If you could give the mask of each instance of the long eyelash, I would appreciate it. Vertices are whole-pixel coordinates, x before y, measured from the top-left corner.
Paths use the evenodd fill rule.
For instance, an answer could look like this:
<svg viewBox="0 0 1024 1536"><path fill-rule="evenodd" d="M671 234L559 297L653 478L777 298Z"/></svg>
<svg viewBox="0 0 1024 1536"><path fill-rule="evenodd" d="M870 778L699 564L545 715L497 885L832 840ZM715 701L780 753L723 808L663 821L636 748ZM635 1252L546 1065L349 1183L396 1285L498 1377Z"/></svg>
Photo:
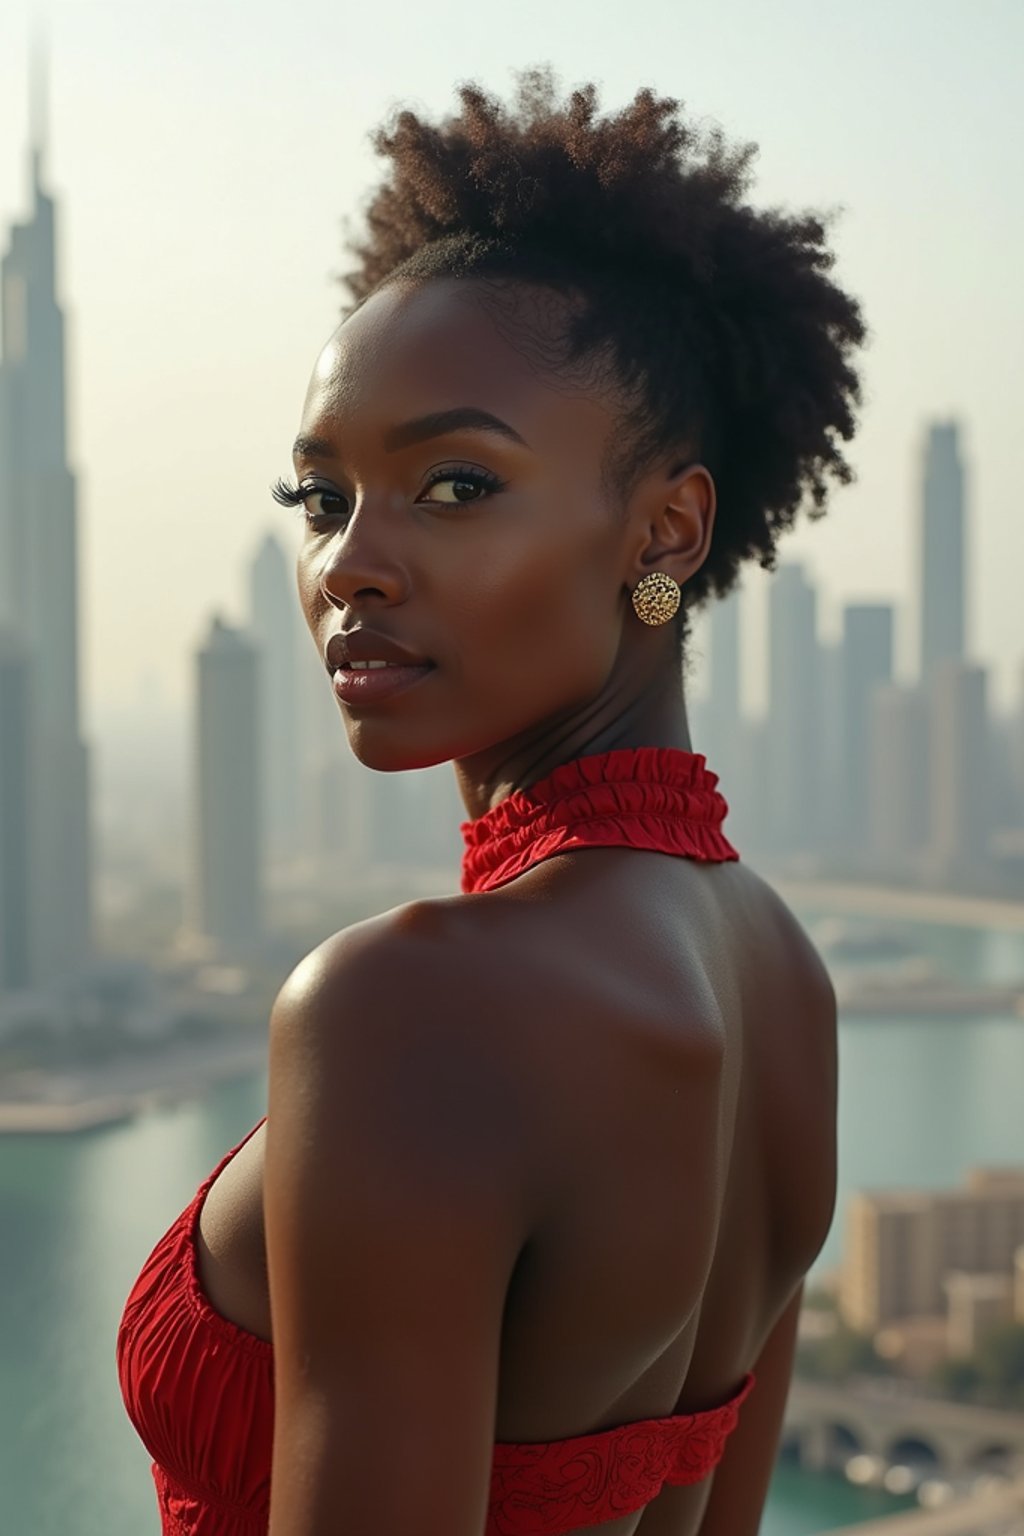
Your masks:
<svg viewBox="0 0 1024 1536"><path fill-rule="evenodd" d="M445 479L462 479L483 487L493 492L505 489L506 482L492 472L466 467L464 468L440 468L433 472L427 483L426 490ZM272 498L282 505L295 508L302 507L312 488L292 485L279 476L271 489Z"/></svg>
<svg viewBox="0 0 1024 1536"><path fill-rule="evenodd" d="M443 480L462 480L479 485L493 492L501 491L507 484L493 472L467 467L440 468L433 472L427 483L426 489Z"/></svg>
<svg viewBox="0 0 1024 1536"><path fill-rule="evenodd" d="M274 500L283 506L296 507L302 505L309 492L299 487L288 484L282 477L278 477L271 490L271 494Z"/></svg>

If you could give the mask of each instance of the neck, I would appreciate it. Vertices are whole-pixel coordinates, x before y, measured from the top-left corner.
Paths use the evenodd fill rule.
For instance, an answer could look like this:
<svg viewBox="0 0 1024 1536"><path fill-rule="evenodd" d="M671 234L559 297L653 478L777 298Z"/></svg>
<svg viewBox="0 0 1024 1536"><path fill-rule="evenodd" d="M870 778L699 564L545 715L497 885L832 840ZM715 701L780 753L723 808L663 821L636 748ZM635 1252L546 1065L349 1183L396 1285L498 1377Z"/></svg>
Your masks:
<svg viewBox="0 0 1024 1536"><path fill-rule="evenodd" d="M623 705L602 698L569 716L547 721L516 738L468 758L457 759L454 765L459 791L468 816L475 819L513 792L527 789L563 763L588 755L624 748L659 747L693 751L679 673L673 673Z"/></svg>

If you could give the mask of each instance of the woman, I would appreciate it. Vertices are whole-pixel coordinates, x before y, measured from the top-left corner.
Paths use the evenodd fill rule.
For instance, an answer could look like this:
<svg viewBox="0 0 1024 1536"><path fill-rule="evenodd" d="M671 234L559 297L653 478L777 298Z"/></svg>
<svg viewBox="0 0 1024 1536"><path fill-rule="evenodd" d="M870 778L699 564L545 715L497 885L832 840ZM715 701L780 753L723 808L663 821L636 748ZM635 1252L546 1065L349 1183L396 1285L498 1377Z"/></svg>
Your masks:
<svg viewBox="0 0 1024 1536"><path fill-rule="evenodd" d="M833 437L851 438L859 384L847 356L865 334L857 304L830 281L820 220L756 211L740 202L753 145L729 151L644 89L622 113L599 120L592 85L559 104L549 70L526 71L513 112L470 85L461 86L462 112L435 127L407 110L374 140L393 168L371 203L347 312L316 363L294 452L297 483L274 491L306 519L297 577L305 615L357 758L382 772L452 761L467 813L462 894L403 906L330 937L287 978L271 1013L268 1116L217 1167L148 1260L124 1311L117 1354L126 1405L151 1454L166 1532L224 1536L559 1536L755 1536L778 1443L804 1279L831 1226L835 1194L835 994L799 922L726 839L717 777L691 747L681 686L691 610L732 587L745 557L773 569L775 541L808 490L820 516L826 475L852 478Z"/></svg>

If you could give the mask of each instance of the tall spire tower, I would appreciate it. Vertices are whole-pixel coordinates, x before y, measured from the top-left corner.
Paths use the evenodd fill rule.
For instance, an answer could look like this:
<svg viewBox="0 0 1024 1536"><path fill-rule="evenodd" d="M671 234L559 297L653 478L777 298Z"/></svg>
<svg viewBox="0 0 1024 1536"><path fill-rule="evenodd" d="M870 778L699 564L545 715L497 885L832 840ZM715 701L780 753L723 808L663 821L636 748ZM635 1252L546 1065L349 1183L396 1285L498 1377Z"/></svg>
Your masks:
<svg viewBox="0 0 1024 1536"><path fill-rule="evenodd" d="M41 186L48 114L48 65L47 42L42 23L38 18L32 35L29 68L30 165L33 202Z"/></svg>
<svg viewBox="0 0 1024 1536"><path fill-rule="evenodd" d="M28 880L22 885L25 910L17 916L26 935L27 976L6 977L0 960L0 985L36 984L74 973L88 958L92 946L88 758L80 727L79 682L80 645L77 498L67 450L64 317L56 293L56 209L43 184L46 137L46 49L37 30L30 59L30 146L31 208L26 221L12 225L0 268L0 628L8 633L25 661L27 702L23 774L7 777L24 783Z"/></svg>

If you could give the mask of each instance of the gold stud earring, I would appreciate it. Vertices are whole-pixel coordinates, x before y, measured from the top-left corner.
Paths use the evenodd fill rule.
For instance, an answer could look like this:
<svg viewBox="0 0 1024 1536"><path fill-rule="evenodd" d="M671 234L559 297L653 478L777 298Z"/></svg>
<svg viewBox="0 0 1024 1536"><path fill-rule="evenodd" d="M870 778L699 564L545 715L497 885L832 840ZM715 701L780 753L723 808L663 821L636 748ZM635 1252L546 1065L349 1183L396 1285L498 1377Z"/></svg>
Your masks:
<svg viewBox="0 0 1024 1536"><path fill-rule="evenodd" d="M656 570L643 578L632 592L632 602L637 615L646 625L657 626L666 623L674 617L681 603L681 588L671 575Z"/></svg>

